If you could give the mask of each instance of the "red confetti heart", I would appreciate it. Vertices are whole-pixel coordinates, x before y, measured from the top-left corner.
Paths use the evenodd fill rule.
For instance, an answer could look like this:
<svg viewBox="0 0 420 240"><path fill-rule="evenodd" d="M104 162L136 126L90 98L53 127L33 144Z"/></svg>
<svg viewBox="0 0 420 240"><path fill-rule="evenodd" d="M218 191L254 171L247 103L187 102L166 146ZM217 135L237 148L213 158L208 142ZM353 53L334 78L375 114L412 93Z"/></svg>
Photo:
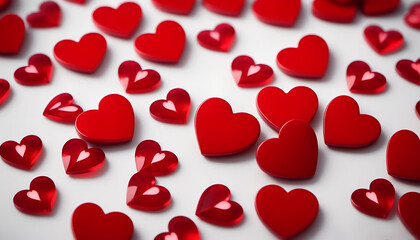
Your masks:
<svg viewBox="0 0 420 240"><path fill-rule="evenodd" d="M357 6L355 3L347 4L340 3L329 0L315 0L312 5L312 13L318 18L327 21L341 23L349 23L353 22L355 16L357 11Z"/></svg>
<svg viewBox="0 0 420 240"><path fill-rule="evenodd" d="M405 59L399 61L396 66L397 73L402 77L407 80L416 84L420 85L420 58L415 62Z"/></svg>
<svg viewBox="0 0 420 240"><path fill-rule="evenodd" d="M393 30L385 32L380 27L375 25L372 25L367 27L364 31L364 35L367 42L377 53L382 55L387 54L394 52L398 50L402 47L404 43L404 39L401 33L397 31Z"/></svg>
<svg viewBox="0 0 420 240"><path fill-rule="evenodd" d="M383 92L386 88L387 84L386 78L382 74L375 72L371 72L369 65L362 61L354 61L348 66L347 71L347 82L349 90L354 93L370 94L374 94Z"/></svg>
<svg viewBox="0 0 420 240"><path fill-rule="evenodd" d="M141 66L137 62L133 61L125 61L119 66L118 73L120 81L122 85L126 92L131 94L138 93L143 93L152 91L159 87L161 81L161 77L159 73L153 70L147 69L149 70L142 70Z"/></svg>
<svg viewBox="0 0 420 240"><path fill-rule="evenodd" d="M155 6L157 8L161 10L166 12L184 15L186 15L190 14L191 10L192 10L195 3L195 0L179 0L175 1L171 0L152 0L152 2Z"/></svg>
<svg viewBox="0 0 420 240"><path fill-rule="evenodd" d="M234 28L230 25L226 23L218 24L213 31L207 30L200 32L197 36L198 43L203 47L208 49L217 51L228 52L232 46L235 40L235 32Z"/></svg>
<svg viewBox="0 0 420 240"><path fill-rule="evenodd" d="M18 53L20 49L24 39L25 33L25 26L23 21L18 15L12 14L8 14L0 18L0 54L14 54Z"/></svg>
<svg viewBox="0 0 420 240"><path fill-rule="evenodd" d="M3 79L0 79L0 104L2 104L8 97L10 93L10 85L8 81Z"/></svg>
<svg viewBox="0 0 420 240"><path fill-rule="evenodd" d="M137 171L146 171L150 172L154 176L162 176L167 175L175 171L178 165L178 160L177 156L173 153L169 151L161 151L160 145L156 142L152 140L146 140L137 145L135 155L135 159Z"/></svg>
<svg viewBox="0 0 420 240"><path fill-rule="evenodd" d="M241 12L245 2L245 0L232 0L228 1L222 0L204 0L203 3L204 7L211 11L222 15L231 16L236 17L234 16L239 16Z"/></svg>
<svg viewBox="0 0 420 240"><path fill-rule="evenodd" d="M420 193L414 192L408 192L401 197L398 203L398 213L400 218L402 222L405 226L411 233L416 239L420 239Z"/></svg>
<svg viewBox="0 0 420 240"><path fill-rule="evenodd" d="M168 225L168 228L169 232L160 233L160 234L155 237L154 240L200 240L200 236L199 231L197 227L193 221L186 217L182 216L178 216L171 219Z"/></svg>
<svg viewBox="0 0 420 240"><path fill-rule="evenodd" d="M65 143L62 149L62 158L65 170L67 174L72 175L86 173L94 171L102 167L105 162L105 154L101 149L97 148L88 148L87 143L80 139L71 139Z"/></svg>
<svg viewBox="0 0 420 240"><path fill-rule="evenodd" d="M30 170L36 162L40 156L42 151L43 144L40 138L34 135L29 135L24 137L19 144L14 141L7 141L3 143L0 147L0 155L3 160L8 164L17 168L26 170Z"/></svg>
<svg viewBox="0 0 420 240"><path fill-rule="evenodd" d="M28 15L26 19L30 26L34 28L43 28L56 27L60 25L62 13L61 14L61 9L57 3L53 1L46 1L41 4L39 8L39 12L32 13Z"/></svg>
<svg viewBox="0 0 420 240"><path fill-rule="evenodd" d="M296 21L297 18L300 12L301 6L301 0L257 0L253 3L252 7L254 15L262 22L273 25L281 26L286 27L292 27Z"/></svg>
<svg viewBox="0 0 420 240"><path fill-rule="evenodd" d="M67 93L62 93L53 98L46 107L43 113L44 116L50 119L61 122L73 122L76 120L77 116L81 114L83 110L80 106L73 104L73 96Z"/></svg>
<svg viewBox="0 0 420 240"><path fill-rule="evenodd" d="M416 29L420 29L420 3L414 3L410 8L409 12L406 14L404 19L407 24L412 27Z"/></svg>
<svg viewBox="0 0 420 240"><path fill-rule="evenodd" d="M52 63L50 59L47 55L41 54L35 54L29 58L28 62L28 66L22 67L16 70L14 74L15 81L20 84L30 86L41 85L50 83L51 77L52 77L53 69Z"/></svg>
<svg viewBox="0 0 420 240"><path fill-rule="evenodd" d="M265 85L271 82L274 76L272 68L270 66L263 64L255 64L254 60L248 56L243 55L235 58L233 61L231 66L233 75L235 81L239 87L257 87Z"/></svg>
<svg viewBox="0 0 420 240"><path fill-rule="evenodd" d="M372 16L382 15L394 12L396 10L397 10L400 4L400 0L389 0L385 1L381 0L362 0L361 3L362 11L365 15Z"/></svg>
<svg viewBox="0 0 420 240"><path fill-rule="evenodd" d="M153 118L159 121L170 123L183 124L187 123L191 107L191 100L188 92L183 89L177 88L168 92L166 100L158 100L152 103L150 107L150 113Z"/></svg>

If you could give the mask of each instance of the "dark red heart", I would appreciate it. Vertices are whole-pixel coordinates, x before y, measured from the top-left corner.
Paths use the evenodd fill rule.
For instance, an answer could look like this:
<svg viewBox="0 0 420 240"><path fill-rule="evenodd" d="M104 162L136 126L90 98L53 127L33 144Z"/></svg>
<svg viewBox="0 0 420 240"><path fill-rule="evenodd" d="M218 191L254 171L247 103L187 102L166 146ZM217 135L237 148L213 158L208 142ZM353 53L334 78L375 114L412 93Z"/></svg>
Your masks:
<svg viewBox="0 0 420 240"><path fill-rule="evenodd" d="M410 8L409 12L406 14L404 19L407 24L412 27L416 29L420 29L420 3L414 3Z"/></svg>
<svg viewBox="0 0 420 240"><path fill-rule="evenodd" d="M270 66L263 64L256 64L252 58L248 56L243 55L235 58L233 61L231 66L233 75L235 81L239 87L257 87L265 85L271 82L274 76L272 68Z"/></svg>
<svg viewBox="0 0 420 240"><path fill-rule="evenodd" d="M398 203L398 213L400 218L402 222L405 226L411 233L416 239L420 239L420 193L416 192L408 192L401 197Z"/></svg>
<svg viewBox="0 0 420 240"><path fill-rule="evenodd" d="M175 1L171 0L152 0L152 2L155 6L157 8L161 10L166 12L184 15L186 15L190 14L191 10L192 10L195 3L195 0L179 0Z"/></svg>
<svg viewBox="0 0 420 240"><path fill-rule="evenodd" d="M126 92L131 94L149 92L154 90L159 87L161 81L161 77L159 73L155 71L150 69L142 70L141 66L135 61L125 61L119 66L118 73L120 81Z"/></svg>
<svg viewBox="0 0 420 240"><path fill-rule="evenodd" d="M14 167L26 170L30 170L36 162L40 156L42 151L43 146L42 142L40 138L34 135L29 135L24 137L19 144L14 141L7 141L3 143L0 147L0 155L3 160L8 164Z"/></svg>
<svg viewBox="0 0 420 240"><path fill-rule="evenodd" d="M222 0L203 0L203 4L207 9L211 11L222 15L233 16L239 16L243 8L245 1L246 0L232 0L228 1Z"/></svg>
<svg viewBox="0 0 420 240"><path fill-rule="evenodd" d="M292 27L296 21L301 9L301 0L257 0L253 3L252 7L254 15L262 22L273 25L281 26L286 27Z"/></svg>
<svg viewBox="0 0 420 240"><path fill-rule="evenodd" d="M86 3L87 0L66 0L66 1L75 3L82 4L82 5Z"/></svg>
<svg viewBox="0 0 420 240"><path fill-rule="evenodd" d="M369 65L362 61L354 61L348 66L347 71L347 84L350 92L355 93L370 94L374 94L383 92L386 88L387 84L386 78L382 74L375 72L371 72Z"/></svg>
<svg viewBox="0 0 420 240"><path fill-rule="evenodd" d="M217 51L228 52L232 46L235 40L235 32L234 28L230 25L226 23L223 23L216 26L215 30L205 30L201 32L197 35L197 40L199 44L203 47L208 49Z"/></svg>
<svg viewBox="0 0 420 240"><path fill-rule="evenodd" d="M44 110L43 115L49 119L61 122L73 122L76 120L77 116L81 114L83 110L79 105L73 104L73 96L67 93L62 93L53 98L49 103Z"/></svg>
<svg viewBox="0 0 420 240"><path fill-rule="evenodd" d="M103 166L105 162L105 154L101 149L97 148L88 148L87 143L80 139L71 139L65 143L62 149L62 158L64 166L66 173L70 175L81 174L91 172L96 170Z"/></svg>
<svg viewBox="0 0 420 240"><path fill-rule="evenodd" d="M41 4L39 8L39 12L32 13L28 15L26 19L30 26L34 28L44 28L57 27L60 25L61 21L61 15L62 17L61 9L57 3L53 1L46 1Z"/></svg>
<svg viewBox="0 0 420 240"><path fill-rule="evenodd" d="M385 32L380 27L375 25L372 25L367 27L364 31L364 35L367 42L377 53L382 55L387 54L398 51L404 44L404 40L403 36L400 32L393 30Z"/></svg>
<svg viewBox="0 0 420 240"><path fill-rule="evenodd" d="M313 15L320 19L327 21L341 23L350 23L354 20L357 10L357 6L355 3L347 4L340 3L329 0L314 0L312 6L312 11Z"/></svg>
<svg viewBox="0 0 420 240"><path fill-rule="evenodd" d="M396 66L397 73L402 77L407 80L413 83L420 85L420 58L415 62L405 59L399 61Z"/></svg>
<svg viewBox="0 0 420 240"><path fill-rule="evenodd" d="M400 4L400 0L389 0L385 1L381 0L361 0L361 7L362 11L365 15L372 16L382 15L386 14L391 13L397 10Z"/></svg>
<svg viewBox="0 0 420 240"><path fill-rule="evenodd" d="M15 79L19 84L31 86L47 84L50 83L53 71L52 63L50 59L47 55L41 54L35 54L29 58L28 62L28 66L22 67L16 70L14 74Z"/></svg>
<svg viewBox="0 0 420 240"><path fill-rule="evenodd" d="M3 79L0 79L0 104L2 104L8 97L10 93L10 85L8 81Z"/></svg>
<svg viewBox="0 0 420 240"><path fill-rule="evenodd" d="M135 154L135 159L137 171L146 171L150 172L154 176L162 176L167 175L175 171L178 165L178 160L177 156L173 153L169 151L162 151L160 145L156 142L152 140L145 140L138 144Z"/></svg>
<svg viewBox="0 0 420 240"><path fill-rule="evenodd" d="M198 229L194 222L188 218L184 216L178 216L171 219L168 225L168 228L169 232L165 232L161 233L154 238L154 240L200 240L200 234Z"/></svg>
<svg viewBox="0 0 420 240"><path fill-rule="evenodd" d="M18 15L12 14L8 14L0 18L0 54L14 54L18 53L20 49L24 39L25 33L25 26L23 21Z"/></svg>
<svg viewBox="0 0 420 240"><path fill-rule="evenodd" d="M191 107L191 100L188 92L183 89L175 88L168 92L166 100L158 100L152 103L149 110L152 117L159 121L170 123L183 124L187 123Z"/></svg>

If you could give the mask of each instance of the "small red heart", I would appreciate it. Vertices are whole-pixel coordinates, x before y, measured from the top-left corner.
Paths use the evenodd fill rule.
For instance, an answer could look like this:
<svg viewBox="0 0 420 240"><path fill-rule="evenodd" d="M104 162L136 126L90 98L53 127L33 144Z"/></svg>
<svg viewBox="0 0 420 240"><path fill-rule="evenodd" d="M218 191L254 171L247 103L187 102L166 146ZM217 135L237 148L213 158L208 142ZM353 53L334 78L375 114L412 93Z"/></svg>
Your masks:
<svg viewBox="0 0 420 240"><path fill-rule="evenodd" d="M76 42L72 40L63 40L57 43L54 47L54 55L57 61L61 63L65 67L71 70L86 73L91 73L95 71L98 67L102 61L105 55L107 47L107 43L104 37L97 33L88 33L81 38L79 42Z"/></svg>
<svg viewBox="0 0 420 240"><path fill-rule="evenodd" d="M305 229L314 221L318 213L319 207L317 197L310 192L304 189L295 189L287 193L282 187L275 185L267 185L259 190L256 197L255 206L257 213L260 219L270 231L272 231L278 238L287 239L292 237L303 231Z"/></svg>
<svg viewBox="0 0 420 240"><path fill-rule="evenodd" d="M415 62L405 59L399 61L396 66L397 73L402 77L407 80L413 83L420 85L420 58Z"/></svg>
<svg viewBox="0 0 420 240"><path fill-rule="evenodd" d="M20 49L24 39L25 33L25 26L23 21L18 15L12 14L8 14L0 18L0 54L14 54L18 53Z"/></svg>
<svg viewBox="0 0 420 240"><path fill-rule="evenodd" d="M155 34L150 33L139 35L135 41L135 48L138 54L143 58L150 61L165 63L177 63L181 57L184 49L186 38L185 32L181 25L176 22L172 21L163 21L157 26Z"/></svg>
<svg viewBox="0 0 420 240"><path fill-rule="evenodd" d="M312 78L320 78L324 75L328 65L329 57L329 51L327 43L320 37L315 35L307 35L301 39L299 43L298 48L287 48L280 51L277 56L277 63L280 69L285 73L291 76L297 77Z"/></svg>
<svg viewBox="0 0 420 240"><path fill-rule="evenodd" d="M420 101L418 102L417 103L415 109L416 107L416 113L419 118L420 118Z"/></svg>
<svg viewBox="0 0 420 240"><path fill-rule="evenodd" d="M361 7L362 11L365 15L372 16L382 15L394 12L396 10L397 10L400 4L400 0L389 0L385 1L381 0L362 0L361 3Z"/></svg>
<svg viewBox="0 0 420 240"><path fill-rule="evenodd" d="M10 85L8 81L3 79L0 79L0 104L2 104L8 97L10 93Z"/></svg>
<svg viewBox="0 0 420 240"><path fill-rule="evenodd" d="M228 1L222 0L204 0L203 3L204 7L211 11L222 15L231 16L236 17L234 16L239 16L243 8L245 1L246 0L232 0Z"/></svg>
<svg viewBox="0 0 420 240"><path fill-rule="evenodd" d="M190 14L191 10L192 10L195 3L195 0L179 0L175 1L171 0L152 0L152 2L155 6L157 8L163 11L182 15L186 15Z"/></svg>
<svg viewBox="0 0 420 240"><path fill-rule="evenodd" d="M369 65L362 61L354 61L348 66L347 71L347 82L350 92L355 93L370 94L374 94L383 92L386 88L387 84L386 78L382 74L375 72L371 72Z"/></svg>
<svg viewBox="0 0 420 240"><path fill-rule="evenodd" d="M16 208L20 211L29 214L37 214L42 215L51 213L53 207L56 199L56 188L54 182L49 178L45 176L40 176L35 178L31 181L29 190L24 190L20 191L14 196L13 201Z"/></svg>
<svg viewBox="0 0 420 240"><path fill-rule="evenodd" d="M73 96L67 93L62 93L53 98L49 103L44 110L43 115L49 119L61 122L73 122L76 120L77 116L81 114L83 110L79 105L73 104Z"/></svg>
<svg viewBox="0 0 420 240"><path fill-rule="evenodd" d="M315 0L312 5L312 11L313 15L320 19L327 21L341 23L351 23L354 19L357 11L357 7L356 3L345 4L328 0Z"/></svg>
<svg viewBox="0 0 420 240"><path fill-rule="evenodd" d="M162 176L167 175L175 171L178 165L178 160L177 156L173 153L169 151L161 151L160 145L156 142L152 140L145 140L138 144L135 154L135 159L137 171L146 171L150 172L154 176Z"/></svg>
<svg viewBox="0 0 420 240"><path fill-rule="evenodd" d="M223 23L216 26L214 30L205 30L200 32L197 36L197 40L200 45L205 48L216 51L228 52L232 46L235 40L235 32L234 28L230 25L226 23Z"/></svg>
<svg viewBox="0 0 420 240"><path fill-rule="evenodd" d="M102 144L110 144L126 142L132 139L135 127L135 119L133 109L129 101L123 96L116 94L111 94L106 96L100 101L98 110L91 110L81 113L77 118L75 124L76 129L79 134L88 141L90 142Z"/></svg>
<svg viewBox="0 0 420 240"><path fill-rule="evenodd" d="M100 168L105 162L105 154L101 149L97 148L88 148L87 143L80 139L71 139L65 143L62 149L62 158L65 170L67 174L72 175L86 173L94 171Z"/></svg>
<svg viewBox="0 0 420 240"><path fill-rule="evenodd" d="M153 70L147 69L149 70L142 70L141 66L137 62L133 61L125 61L119 66L118 73L120 81L122 85L126 92L131 94L138 93L143 93L152 91L159 87L161 81L161 77L159 73Z"/></svg>
<svg viewBox="0 0 420 240"><path fill-rule="evenodd" d="M195 128L201 154L205 156L221 156L235 154L243 151L247 149L256 142L260 134L260 126L258 120L250 114L246 113L233 113L230 104L221 98L210 98L201 104L201 105L197 111L195 119Z"/></svg>
<svg viewBox="0 0 420 240"><path fill-rule="evenodd" d="M66 1L75 3L82 4L82 5L86 3L88 1L86 0L66 0Z"/></svg>
<svg viewBox="0 0 420 240"><path fill-rule="evenodd" d="M254 15L262 22L273 25L281 26L286 27L292 27L296 21L301 9L301 0L257 0L253 3L252 7Z"/></svg>
<svg viewBox="0 0 420 240"><path fill-rule="evenodd" d="M142 18L142 10L140 6L136 3L132 2L124 2L116 9L109 7L100 7L95 10L92 15L93 20L96 26L104 32L110 35L123 38L130 38L136 30Z"/></svg>
<svg viewBox="0 0 420 240"><path fill-rule="evenodd" d="M22 67L16 70L14 74L15 81L20 84L29 86L33 86L46 84L50 83L53 71L52 63L50 59L47 55L41 54L35 54L30 57L28 61L28 66Z"/></svg>
<svg viewBox="0 0 420 240"><path fill-rule="evenodd" d="M0 0L0 11L1 11L7 8L11 1L12 0Z"/></svg>
<svg viewBox="0 0 420 240"><path fill-rule="evenodd" d="M409 12L406 14L404 19L407 24L408 25L416 29L420 29L420 3L414 3L410 8Z"/></svg>
<svg viewBox="0 0 420 240"><path fill-rule="evenodd" d="M34 28L41 28L58 27L60 24L62 15L60 6L55 2L53 1L46 1L41 4L39 8L39 12L32 13L28 15L26 19L30 26Z"/></svg>
<svg viewBox="0 0 420 240"><path fill-rule="evenodd" d="M393 186L390 182L385 179L377 179L371 182L369 190L365 189L359 189L353 192L351 197L351 201L354 207L360 211L366 214L376 217L383 218L387 217L394 203L395 195L395 190Z"/></svg>
<svg viewBox="0 0 420 240"><path fill-rule="evenodd" d="M324 140L326 145L334 147L356 148L368 146L377 140L381 132L381 126L377 119L369 115L361 114L360 113L358 104L352 97L342 95L335 98L329 103L325 111L324 118Z"/></svg>
<svg viewBox="0 0 420 240"><path fill-rule="evenodd" d="M120 212L112 212L105 215L100 206L93 203L85 203L78 206L73 213L72 218L72 228L75 239L80 240L127 240L131 239L134 229L132 220L126 215Z"/></svg>
<svg viewBox="0 0 420 240"><path fill-rule="evenodd" d="M152 103L149 110L152 117L159 121L170 123L183 124L187 123L191 107L191 100L188 92L183 89L175 88L168 92L166 100L158 100Z"/></svg>
<svg viewBox="0 0 420 240"><path fill-rule="evenodd" d="M380 27L375 25L372 25L367 27L364 31L364 35L367 42L377 53L382 55L391 53L399 50L404 44L404 40L403 36L400 32L393 30L385 32Z"/></svg>
<svg viewBox="0 0 420 240"><path fill-rule="evenodd" d="M36 163L41 154L43 146L42 142L40 138L34 135L29 135L24 137L19 144L14 141L7 141L3 143L0 147L0 155L3 160L8 164L14 167L26 170L30 170L32 166Z"/></svg>
<svg viewBox="0 0 420 240"><path fill-rule="evenodd" d="M408 192L401 197L398 203L398 214L402 222L405 226L411 233L416 239L420 239L420 193L416 192Z"/></svg>
<svg viewBox="0 0 420 240"><path fill-rule="evenodd" d="M248 56L243 55L235 58L232 63L231 67L233 76L236 82L239 87L257 87L265 85L271 82L274 76L272 68L270 66L263 64L256 64L252 58Z"/></svg>
<svg viewBox="0 0 420 240"><path fill-rule="evenodd" d="M194 222L190 219L184 216L178 216L171 219L168 225L168 228L169 232L165 232L161 233L154 238L154 240L200 240L200 234L198 229Z"/></svg>

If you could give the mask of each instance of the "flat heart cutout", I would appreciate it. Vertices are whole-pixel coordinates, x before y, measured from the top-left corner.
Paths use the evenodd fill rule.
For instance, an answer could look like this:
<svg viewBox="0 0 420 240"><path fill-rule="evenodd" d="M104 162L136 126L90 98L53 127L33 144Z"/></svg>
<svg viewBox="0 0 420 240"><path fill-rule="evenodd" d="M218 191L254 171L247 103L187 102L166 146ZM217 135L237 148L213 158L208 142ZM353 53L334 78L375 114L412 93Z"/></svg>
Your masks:
<svg viewBox="0 0 420 240"><path fill-rule="evenodd" d="M8 97L10 93L11 88L9 82L7 80L1 79L0 80L0 104L2 104Z"/></svg>
<svg viewBox="0 0 420 240"><path fill-rule="evenodd" d="M349 90L353 93L371 94L375 94L383 92L386 88L387 84L386 78L382 74L375 72L371 72L369 65L362 61L353 61L347 68L347 82Z"/></svg>
<svg viewBox="0 0 420 240"><path fill-rule="evenodd" d="M398 203L398 213L399 217L404 225L411 233L416 239L420 239L420 193L416 192L408 192L401 197Z"/></svg>
<svg viewBox="0 0 420 240"><path fill-rule="evenodd" d="M18 15L12 14L7 14L0 18L0 35L3 37L0 37L0 54L17 54L21 47L24 39L25 33L25 26L23 21Z"/></svg>
<svg viewBox="0 0 420 240"><path fill-rule="evenodd" d="M385 1L381 0L361 0L361 9L363 14L370 16L376 16L391 13L397 10L400 4L400 0L389 0Z"/></svg>
<svg viewBox="0 0 420 240"><path fill-rule="evenodd" d="M410 8L410 9L406 15L405 15L404 19L407 25L408 25L413 28L418 29L420 29L420 3L414 3Z"/></svg>
<svg viewBox="0 0 420 240"><path fill-rule="evenodd" d="M62 17L61 9L57 3L53 1L46 1L41 4L39 8L39 12L32 13L28 15L26 19L30 26L34 28L44 28L57 27L60 25L61 21L61 15Z"/></svg>
<svg viewBox="0 0 420 240"><path fill-rule="evenodd" d="M234 17L239 16L243 8L245 1L246 0L232 0L228 1L222 0L203 0L203 3L204 7L213 12L219 14L228 16L232 16Z"/></svg>
<svg viewBox="0 0 420 240"><path fill-rule="evenodd" d="M218 24L213 31L207 30L201 31L197 36L197 40L200 45L205 48L216 51L228 52L231 48L235 40L236 33L234 29L231 25L226 23Z"/></svg>
<svg viewBox="0 0 420 240"><path fill-rule="evenodd" d="M200 234L198 229L194 222L190 219L184 216L176 216L169 221L168 228L169 232L164 232L157 235L154 239L155 240L200 240Z"/></svg>
<svg viewBox="0 0 420 240"><path fill-rule="evenodd" d="M159 73L155 71L150 69L142 70L141 66L135 61L126 61L121 63L119 67L118 72L119 78L122 85L126 92L132 94L149 92L157 89L160 85L161 81L161 77Z"/></svg>
<svg viewBox="0 0 420 240"><path fill-rule="evenodd" d="M286 27L292 27L296 21L301 9L301 0L257 0L253 3L252 7L254 15L262 22L273 25L281 26Z"/></svg>
<svg viewBox="0 0 420 240"><path fill-rule="evenodd" d="M74 122L79 115L84 111L79 105L73 104L73 98L71 94L67 93L62 93L53 98L48 104L44 110L43 115L49 119L61 122Z"/></svg>
<svg viewBox="0 0 420 240"><path fill-rule="evenodd" d="M396 69L398 74L403 78L409 81L418 85L420 85L420 58L415 62L405 59L399 61L396 65Z"/></svg>
<svg viewBox="0 0 420 240"><path fill-rule="evenodd" d="M50 83L53 71L52 63L50 59L47 55L41 54L35 54L30 57L28 61L28 66L22 67L18 69L14 72L14 77L16 81L20 84L29 86L33 86L46 84Z"/></svg>
<svg viewBox="0 0 420 240"><path fill-rule="evenodd" d="M171 0L152 0L152 2L156 8L157 8L163 11L171 13L183 15L189 15L194 6L195 2L195 0L179 0L175 1Z"/></svg>
<svg viewBox="0 0 420 240"><path fill-rule="evenodd" d="M169 151L162 151L160 145L156 142L152 140L145 140L138 144L135 154L135 159L137 171L145 171L149 172L154 176L164 176L169 174L176 170L178 164L178 160L177 156L173 153Z"/></svg>
<svg viewBox="0 0 420 240"><path fill-rule="evenodd" d="M183 89L175 88L168 92L166 100L158 100L152 103L149 109L151 116L155 119L162 122L178 124L185 124L187 123L191 107L191 100L188 92Z"/></svg>
<svg viewBox="0 0 420 240"><path fill-rule="evenodd" d="M312 4L312 11L313 15L320 19L331 22L344 23L349 23L353 22L357 11L357 7L356 3L345 4L336 2L329 0L315 0Z"/></svg>
<svg viewBox="0 0 420 240"><path fill-rule="evenodd" d="M272 69L270 66L263 64L255 64L254 60L248 56L242 55L235 58L232 63L231 67L235 82L236 82L239 87L257 87L265 85L269 83L273 80L274 74Z"/></svg>
<svg viewBox="0 0 420 240"><path fill-rule="evenodd" d="M40 138L34 135L29 135L24 137L19 144L14 141L7 141L3 143L0 147L0 155L3 161L12 166L18 168L25 170L30 170L37 161L41 155L43 146L42 142Z"/></svg>
<svg viewBox="0 0 420 240"><path fill-rule="evenodd" d="M375 25L367 26L364 31L364 35L365 39L372 49L376 51L379 54L383 55L398 51L403 46L404 42L404 37L400 32L393 30L385 32L383 29Z"/></svg>

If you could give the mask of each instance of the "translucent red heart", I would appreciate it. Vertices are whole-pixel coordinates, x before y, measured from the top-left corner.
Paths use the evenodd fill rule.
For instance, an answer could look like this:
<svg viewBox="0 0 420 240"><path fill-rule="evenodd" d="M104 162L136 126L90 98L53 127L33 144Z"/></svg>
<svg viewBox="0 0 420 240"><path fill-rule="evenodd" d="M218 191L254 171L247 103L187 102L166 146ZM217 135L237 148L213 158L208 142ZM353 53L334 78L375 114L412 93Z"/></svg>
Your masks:
<svg viewBox="0 0 420 240"><path fill-rule="evenodd" d="M43 115L48 118L56 121L63 122L74 122L79 115L83 112L83 110L79 105L73 104L73 96L67 93L62 93L53 98L48 104L44 110Z"/></svg>
<svg viewBox="0 0 420 240"><path fill-rule="evenodd" d="M226 23L223 23L216 26L214 30L205 30L200 32L197 36L197 40L199 44L205 48L216 51L228 52L231 48L235 40L236 34L234 29L231 25Z"/></svg>
<svg viewBox="0 0 420 240"><path fill-rule="evenodd" d="M402 47L404 43L404 39L403 35L399 32L394 30L384 31L380 26L372 25L365 28L364 33L364 37L367 42L375 52L382 55L387 54L398 51Z"/></svg>
<svg viewBox="0 0 420 240"><path fill-rule="evenodd" d="M158 100L152 103L149 109L151 116L155 119L162 122L177 124L184 124L188 122L189 115L191 108L191 100L188 92L183 89L175 88L168 92L166 100Z"/></svg>
<svg viewBox="0 0 420 240"><path fill-rule="evenodd" d="M138 144L135 154L135 159L137 171L145 171L149 172L154 176L164 176L169 174L176 170L178 164L178 160L177 156L173 153L169 151L162 151L160 145L156 142L152 140L145 140Z"/></svg>
<svg viewBox="0 0 420 240"><path fill-rule="evenodd" d="M269 83L273 80L274 74L272 69L270 66L263 64L255 64L254 60L248 56L242 55L235 58L232 62L231 67L233 76L235 81L239 87L257 87L265 85Z"/></svg>
<svg viewBox="0 0 420 240"><path fill-rule="evenodd" d="M34 28L44 28L57 27L60 25L61 21L61 17L62 15L60 6L55 2L53 1L46 1L41 4L39 8L39 12L32 13L28 15L26 19L30 26Z"/></svg>
<svg viewBox="0 0 420 240"><path fill-rule="evenodd" d="M386 88L387 84L386 78L380 73L376 72L371 72L369 65L362 61L353 61L347 68L347 82L349 90L354 93L371 94L375 94L383 92Z"/></svg>
<svg viewBox="0 0 420 240"><path fill-rule="evenodd" d="M126 92L132 94L149 92L154 90L160 86L161 81L161 77L159 73L154 70L149 69L143 70L138 62L132 61L125 61L119 66L118 73L119 78L122 85Z"/></svg>
<svg viewBox="0 0 420 240"><path fill-rule="evenodd" d="M406 59L400 60L396 65L396 69L398 74L403 78L409 81L418 85L420 85L420 57L416 62Z"/></svg>
<svg viewBox="0 0 420 240"><path fill-rule="evenodd" d="M29 135L24 137L19 144L14 141L7 141L3 143L0 147L0 155L3 161L12 166L18 168L25 170L30 170L39 158L42 152L43 145L41 139L37 136L33 135Z"/></svg>
<svg viewBox="0 0 420 240"><path fill-rule="evenodd" d="M166 240L170 239L189 240L200 240L200 234L198 229L194 222L190 219L184 216L178 216L171 219L168 225L168 232L164 232L157 235L154 239L155 240Z"/></svg>

